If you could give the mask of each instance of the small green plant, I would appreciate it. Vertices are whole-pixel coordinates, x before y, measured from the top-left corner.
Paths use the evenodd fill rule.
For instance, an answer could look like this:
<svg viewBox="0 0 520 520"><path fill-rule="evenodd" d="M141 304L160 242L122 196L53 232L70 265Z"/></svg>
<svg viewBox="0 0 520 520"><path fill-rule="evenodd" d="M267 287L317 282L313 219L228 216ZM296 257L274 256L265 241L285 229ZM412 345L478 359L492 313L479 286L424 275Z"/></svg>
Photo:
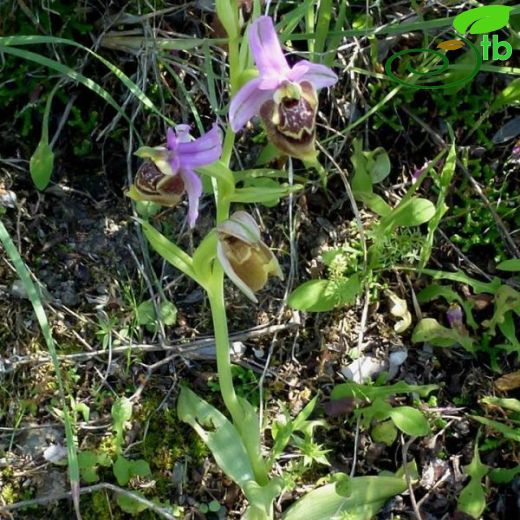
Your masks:
<svg viewBox="0 0 520 520"><path fill-rule="evenodd" d="M417 296L419 303L426 303L442 298L451 306L446 315L448 326L442 325L437 319L426 317L420 320L412 333L412 341L416 343L428 342L435 346L448 347L460 345L472 354L482 350L490 355L493 368L498 371L497 349L520 356L520 342L517 336L515 316L520 316L520 292L508 285L502 284L498 278L488 283L480 282L461 273L447 273L431 270L423 270L423 274L427 274L438 280L444 279L462 282L470 286L476 292L471 298L462 296L449 285L434 283L423 289ZM490 317L477 322L475 312L478 303L492 309ZM515 259L500 263L496 268L514 273L519 267Z"/></svg>
<svg viewBox="0 0 520 520"><path fill-rule="evenodd" d="M354 400L356 404L354 415L361 418L361 425L367 429L371 427L371 434L374 441L391 445L395 440L399 431L412 436L424 436L430 433L429 421L419 409L408 406L396 406L390 401L395 395L413 393L425 398L438 387L434 385L411 385L401 382L391 385L364 385L353 382L347 382L335 386L331 393L331 401Z"/></svg>
<svg viewBox="0 0 520 520"><path fill-rule="evenodd" d="M175 324L177 319L177 309L173 303L165 300L156 304L150 300L146 300L137 306L136 311L136 318L138 325L144 326L149 332L156 332L159 326L159 319L165 326L170 326Z"/></svg>
<svg viewBox="0 0 520 520"><path fill-rule="evenodd" d="M483 485L482 480L488 473L490 469L487 465L481 463L478 447L478 437L474 448L474 455L470 464L464 467L465 472L469 477L469 482L460 493L457 504L458 510L476 519L480 518L486 507L486 494Z"/></svg>
<svg viewBox="0 0 520 520"><path fill-rule="evenodd" d="M83 450L78 453L78 462L81 479L89 485L99 481L100 477L99 472L100 468L112 468L112 472L119 486L126 486L135 478L146 478L151 476L151 470L148 462L142 459L132 460L123 455L125 426L132 420L132 404L127 398L119 398L113 403L111 411L113 435L110 440L110 450ZM122 510L134 515L147 509L147 505L137 501L130 496L122 494L117 494L116 502ZM72 409L77 413L81 413L84 419L88 421L89 411L86 405L72 403ZM142 496L141 492L134 492L138 495ZM168 504L162 507L170 507Z"/></svg>
<svg viewBox="0 0 520 520"><path fill-rule="evenodd" d="M329 450L325 450L321 445L315 442L313 432L316 427L327 427L326 422L322 420L308 420L317 403L317 397L314 397L303 409L295 419L291 419L289 412L282 406L282 412L279 416L273 423L271 427L271 433L273 438L274 444L269 462L270 466L282 455L287 445L291 444L299 450L303 458L303 466L308 467L314 462L321 464L329 465L326 455Z"/></svg>
<svg viewBox="0 0 520 520"><path fill-rule="evenodd" d="M307 281L295 289L289 297L288 302L294 309L316 312L322 312L353 303L365 285L373 286L377 285L375 271L394 264L398 257L400 264L424 262L429 258L434 231L446 209L444 203L444 197L439 197L437 208L430 200L413 196L427 172L437 161L441 155L433 163L409 189L398 204L393 208L379 195L374 190L374 186L384 180L390 173L390 161L385 150L379 147L373 151L362 151L361 140L354 140L352 162L354 166L354 176L352 180L352 192L357 201L361 202L377 215L377 219L366 235L371 241L367 254L367 266L359 266L362 249L358 244L348 244L340 250L325 253L324 260L329 269L329 279L319 279ZM430 222L428 235L426 241L417 230L418 226ZM451 175L443 175L443 189L447 190L451 179Z"/></svg>

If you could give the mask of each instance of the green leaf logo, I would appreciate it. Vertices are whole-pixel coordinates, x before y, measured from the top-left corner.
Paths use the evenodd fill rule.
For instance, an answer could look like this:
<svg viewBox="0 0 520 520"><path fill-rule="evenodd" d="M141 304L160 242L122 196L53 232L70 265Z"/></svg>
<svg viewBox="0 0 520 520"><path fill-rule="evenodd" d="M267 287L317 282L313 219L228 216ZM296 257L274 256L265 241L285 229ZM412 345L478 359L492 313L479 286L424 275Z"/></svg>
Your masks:
<svg viewBox="0 0 520 520"><path fill-rule="evenodd" d="M485 6L469 10L462 13L455 17L453 24L454 29L461 34L465 34L469 32L471 34L483 34L499 30L507 26L509 22L510 11L514 8L508 6L496 5Z"/></svg>

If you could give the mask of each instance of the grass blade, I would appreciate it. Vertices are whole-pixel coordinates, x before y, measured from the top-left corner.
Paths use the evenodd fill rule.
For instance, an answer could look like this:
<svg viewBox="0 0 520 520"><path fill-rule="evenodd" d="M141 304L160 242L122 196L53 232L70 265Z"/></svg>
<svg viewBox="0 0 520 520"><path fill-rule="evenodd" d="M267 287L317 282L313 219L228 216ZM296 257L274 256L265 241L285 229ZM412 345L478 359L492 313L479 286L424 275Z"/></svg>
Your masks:
<svg viewBox="0 0 520 520"><path fill-rule="evenodd" d="M28 269L11 238L1 219L0 221L0 239L7 254L13 263L20 278L25 288L34 310L39 325L46 343L53 365L56 376L63 414L67 445L69 476L73 500L77 518L81 519L79 507L79 487L80 475L71 417L66 400L65 391L55 344L46 314L42 304L40 294L36 286L32 280Z"/></svg>
<svg viewBox="0 0 520 520"><path fill-rule="evenodd" d="M18 36L0 37L0 50L6 52L23 57L23 55L19 54L22 50L10 48L11 45L19 46L37 44L60 44L74 46L90 54L103 63L128 89L131 93L135 96L148 108L158 115L169 124L173 124L171 120L165 116L136 84L116 66L92 50L74 41L63 38L48 36L29 36L24 35ZM128 122L128 118L109 94L101 87L88 78L74 71L67 66L34 53L30 53L33 58L25 57L37 62L34 57L39 55L41 59L49 60L45 62L46 66L58 70L57 66L51 66L49 61L71 71L78 76L85 78L89 82L97 87L97 90L90 85L77 78L75 78L86 86L100 95L123 115ZM101 91L105 92L111 100L102 95ZM18 50L18 54L15 53L14 50Z"/></svg>
<svg viewBox="0 0 520 520"><path fill-rule="evenodd" d="M328 37L330 23L332 15L332 0L320 0L318 15L318 19L316 25L316 35L314 53L314 61L321 61L320 56L325 49L326 41ZM343 5L346 5L346 2L342 2Z"/></svg>

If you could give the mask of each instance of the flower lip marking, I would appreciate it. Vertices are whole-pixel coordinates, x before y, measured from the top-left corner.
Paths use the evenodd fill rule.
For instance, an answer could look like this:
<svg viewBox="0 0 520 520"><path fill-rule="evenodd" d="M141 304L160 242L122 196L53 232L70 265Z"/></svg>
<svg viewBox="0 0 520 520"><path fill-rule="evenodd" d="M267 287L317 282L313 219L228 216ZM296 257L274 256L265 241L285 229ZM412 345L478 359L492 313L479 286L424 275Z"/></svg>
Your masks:
<svg viewBox="0 0 520 520"><path fill-rule="evenodd" d="M178 204L185 192L188 197L188 225L193 228L198 216L199 199L202 194L202 182L194 169L208 165L218 160L222 152L222 137L218 127L215 123L211 130L196 140L189 135L189 125L177 125L174 129L168 128L166 146L160 146L152 148L142 147L135 153L139 156L150 160L144 163L138 170L134 184L128 192L129 196L138 200L150 200L166 206L174 206Z"/></svg>
<svg viewBox="0 0 520 520"><path fill-rule="evenodd" d="M330 68L320 64L316 64L306 60L302 60L290 67L283 53L272 19L267 16L261 16L252 23L248 30L249 44L260 74L257 78L251 80L242 87L232 99L229 112L230 123L234 133L238 131L253 117L261 114L262 108L270 102L280 105L283 97L288 97L298 100L305 81L315 90L331 86L337 82L338 78ZM263 110L270 113L270 107Z"/></svg>
<svg viewBox="0 0 520 520"><path fill-rule="evenodd" d="M274 99L280 99L279 103L272 100L265 102L260 109L260 116L265 126L269 139L281 151L291 156L306 160L312 160L317 155L314 144L315 136L315 121L318 103L315 88L308 82L304 81L298 86L301 93L299 99L284 96L283 92Z"/></svg>

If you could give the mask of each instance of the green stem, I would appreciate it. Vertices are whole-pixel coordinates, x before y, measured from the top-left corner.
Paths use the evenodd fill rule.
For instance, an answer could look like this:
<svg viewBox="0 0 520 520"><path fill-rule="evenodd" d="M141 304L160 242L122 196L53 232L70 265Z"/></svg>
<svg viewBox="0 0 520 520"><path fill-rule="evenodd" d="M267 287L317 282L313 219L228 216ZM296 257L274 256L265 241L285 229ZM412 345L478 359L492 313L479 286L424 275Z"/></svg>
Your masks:
<svg viewBox="0 0 520 520"><path fill-rule="evenodd" d="M240 36L233 38L229 38L228 47L229 51L228 60L229 58L230 76L230 85L231 95L234 95L238 89L238 78L240 73L239 60L239 50Z"/></svg>
<svg viewBox="0 0 520 520"><path fill-rule="evenodd" d="M224 279L222 267L216 262L214 267L212 280L208 292L213 322L216 351L217 368L219 377L219 382L222 398L231 416L234 425L237 429L242 439L247 452L258 484L266 485L269 480L265 463L261 455L257 440L247 428L246 411L241 404L233 386L232 373L232 366L230 356L230 347L227 320L224 297Z"/></svg>
<svg viewBox="0 0 520 520"><path fill-rule="evenodd" d="M226 312L225 307L223 286L224 282L222 268L218 262L215 262L211 284L211 287L208 293L212 316L216 349L216 357L220 388L223 400L232 417L233 423L238 424L242 415L242 411L233 384L231 367L229 337Z"/></svg>
<svg viewBox="0 0 520 520"><path fill-rule="evenodd" d="M211 279L207 288L213 323L215 341L217 368L221 393L224 403L230 414L234 425L237 429L242 439L252 465L256 480L259 485L266 485L269 480L258 442L248 431L246 417L247 408L243 407L235 391L233 383L229 336L224 296L224 271L217 259L213 264ZM239 88L240 62L240 34L238 29L236 35L228 38L228 55L230 75L230 91L232 97ZM216 206L216 221L217 225L229 218L230 202L223 194L223 187L221 182L213 177L213 184ZM221 161L227 168L230 164L236 135L228 125L225 136ZM238 8L235 2L231 2L232 8L236 10L238 20Z"/></svg>
<svg viewBox="0 0 520 520"><path fill-rule="evenodd" d="M230 126L228 126L225 136L224 140L222 156L221 155L221 160L228 168L230 163L235 139L235 134L232 130Z"/></svg>

